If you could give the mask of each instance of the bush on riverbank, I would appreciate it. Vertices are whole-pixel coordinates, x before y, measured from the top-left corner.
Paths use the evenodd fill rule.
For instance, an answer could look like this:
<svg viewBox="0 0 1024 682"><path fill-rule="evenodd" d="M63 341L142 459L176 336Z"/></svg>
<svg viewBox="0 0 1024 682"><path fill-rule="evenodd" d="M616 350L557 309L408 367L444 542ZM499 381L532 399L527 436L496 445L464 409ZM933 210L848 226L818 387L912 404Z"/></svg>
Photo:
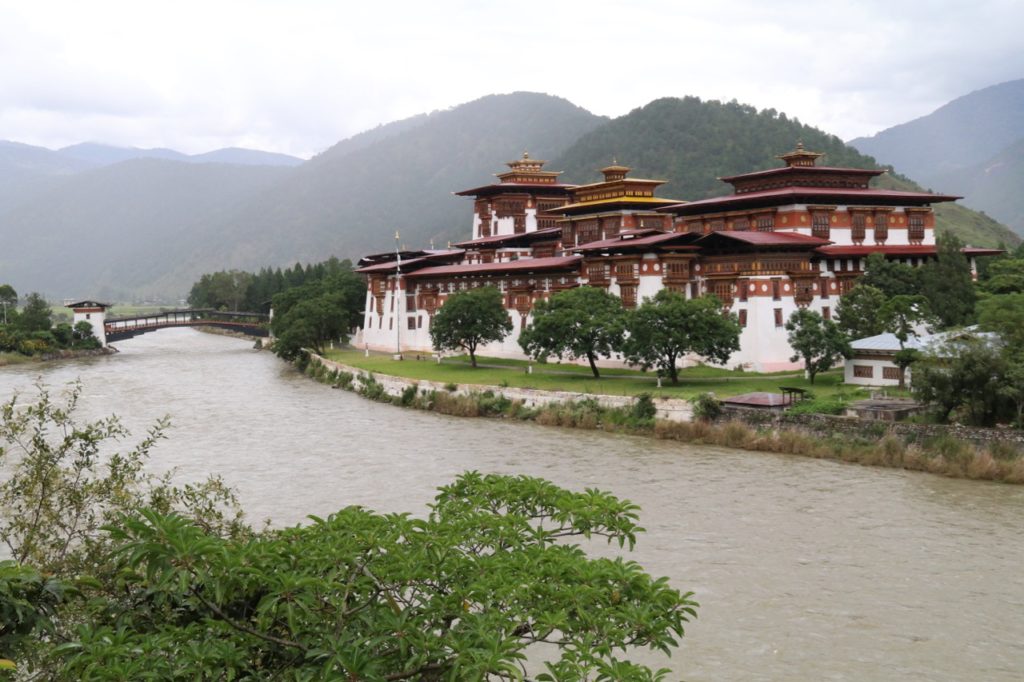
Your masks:
<svg viewBox="0 0 1024 682"><path fill-rule="evenodd" d="M936 437L920 443L906 440L889 433L878 440L858 439L845 436L820 437L792 429L769 429L753 428L739 421L714 424L703 421L687 422L658 421L654 424L654 436L661 439L837 460L871 466L881 466L933 473L958 478L999 481L1009 483L1024 483L1024 452L1008 443L995 442L981 448L950 436Z"/></svg>

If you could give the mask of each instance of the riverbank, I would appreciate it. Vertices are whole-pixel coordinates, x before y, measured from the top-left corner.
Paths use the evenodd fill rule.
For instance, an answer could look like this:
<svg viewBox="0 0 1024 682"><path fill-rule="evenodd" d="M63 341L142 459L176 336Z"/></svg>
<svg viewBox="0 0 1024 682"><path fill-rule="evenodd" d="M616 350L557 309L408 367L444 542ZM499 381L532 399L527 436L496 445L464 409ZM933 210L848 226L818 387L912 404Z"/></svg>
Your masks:
<svg viewBox="0 0 1024 682"><path fill-rule="evenodd" d="M532 421L545 425L626 433L695 444L706 444L933 473L950 477L1024 484L1024 450L1018 444L997 438L980 446L957 437L955 432L929 425L924 429L897 432L895 426L881 422L845 422L845 428L830 427L827 416L817 415L806 424L748 423L735 419L719 424L695 417L692 402L643 394L635 397L545 391L515 387L432 382L372 373L312 353L304 373L318 381L359 394L373 400L455 416L492 417Z"/></svg>
<svg viewBox="0 0 1024 682"><path fill-rule="evenodd" d="M67 349L35 356L26 356L19 353L0 353L0 367L36 363L50 362L60 360L66 360L114 354L118 352L114 347L82 350Z"/></svg>

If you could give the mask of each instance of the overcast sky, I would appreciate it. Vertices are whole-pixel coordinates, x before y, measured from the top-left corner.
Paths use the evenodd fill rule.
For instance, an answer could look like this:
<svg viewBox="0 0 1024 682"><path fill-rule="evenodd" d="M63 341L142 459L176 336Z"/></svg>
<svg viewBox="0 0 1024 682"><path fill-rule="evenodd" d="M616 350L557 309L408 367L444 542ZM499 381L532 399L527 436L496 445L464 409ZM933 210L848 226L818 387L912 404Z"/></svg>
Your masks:
<svg viewBox="0 0 1024 682"><path fill-rule="evenodd" d="M86 140L141 147L164 146L195 153L232 145L309 156L356 132L417 113L447 108L488 94L527 90L560 95L595 113L616 117L659 97L693 95L775 108L848 140L923 115L966 92L1024 76L1024 3L1018 0L850 1L747 0L713 1L438 0L349 2L320 0L137 0L122 2L102 0L0 0L0 138L55 148Z"/></svg>

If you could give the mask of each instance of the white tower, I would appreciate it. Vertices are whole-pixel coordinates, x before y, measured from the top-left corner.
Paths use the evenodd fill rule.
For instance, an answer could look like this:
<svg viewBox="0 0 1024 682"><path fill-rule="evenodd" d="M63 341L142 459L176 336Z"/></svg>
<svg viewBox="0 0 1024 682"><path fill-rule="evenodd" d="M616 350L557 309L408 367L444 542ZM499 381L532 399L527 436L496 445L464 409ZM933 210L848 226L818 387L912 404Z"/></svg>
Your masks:
<svg viewBox="0 0 1024 682"><path fill-rule="evenodd" d="M66 307L71 308L73 312L73 327L82 321L88 322L92 327L94 336L99 340L101 346L106 347L107 343L105 332L105 316L106 310L111 305L95 301L85 300L67 304Z"/></svg>

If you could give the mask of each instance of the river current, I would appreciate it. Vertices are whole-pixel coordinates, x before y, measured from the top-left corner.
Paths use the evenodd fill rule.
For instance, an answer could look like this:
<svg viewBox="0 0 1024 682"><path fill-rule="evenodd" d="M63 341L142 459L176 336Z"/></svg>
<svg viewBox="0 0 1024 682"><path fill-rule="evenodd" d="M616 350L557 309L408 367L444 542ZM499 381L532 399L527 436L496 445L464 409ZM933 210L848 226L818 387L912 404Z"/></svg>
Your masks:
<svg viewBox="0 0 1024 682"><path fill-rule="evenodd" d="M37 377L54 389L79 377L84 385L81 419L119 414L138 440L155 419L170 414L173 426L152 454L154 470L176 469L180 480L194 480L216 471L237 489L252 523L269 517L277 525L299 523L309 514L324 515L353 503L384 511L422 512L437 488L465 470L536 475L570 488L599 487L640 504L645 528L631 557L655 575L667 575L676 588L695 591L700 611L670 662L674 680L1024 680L1024 487L946 479L931 475L799 458L482 419L458 419L383 405L310 381L268 353L253 351L250 342L175 328L122 342L117 355L58 363L0 368L0 400L18 390L29 395Z"/></svg>

